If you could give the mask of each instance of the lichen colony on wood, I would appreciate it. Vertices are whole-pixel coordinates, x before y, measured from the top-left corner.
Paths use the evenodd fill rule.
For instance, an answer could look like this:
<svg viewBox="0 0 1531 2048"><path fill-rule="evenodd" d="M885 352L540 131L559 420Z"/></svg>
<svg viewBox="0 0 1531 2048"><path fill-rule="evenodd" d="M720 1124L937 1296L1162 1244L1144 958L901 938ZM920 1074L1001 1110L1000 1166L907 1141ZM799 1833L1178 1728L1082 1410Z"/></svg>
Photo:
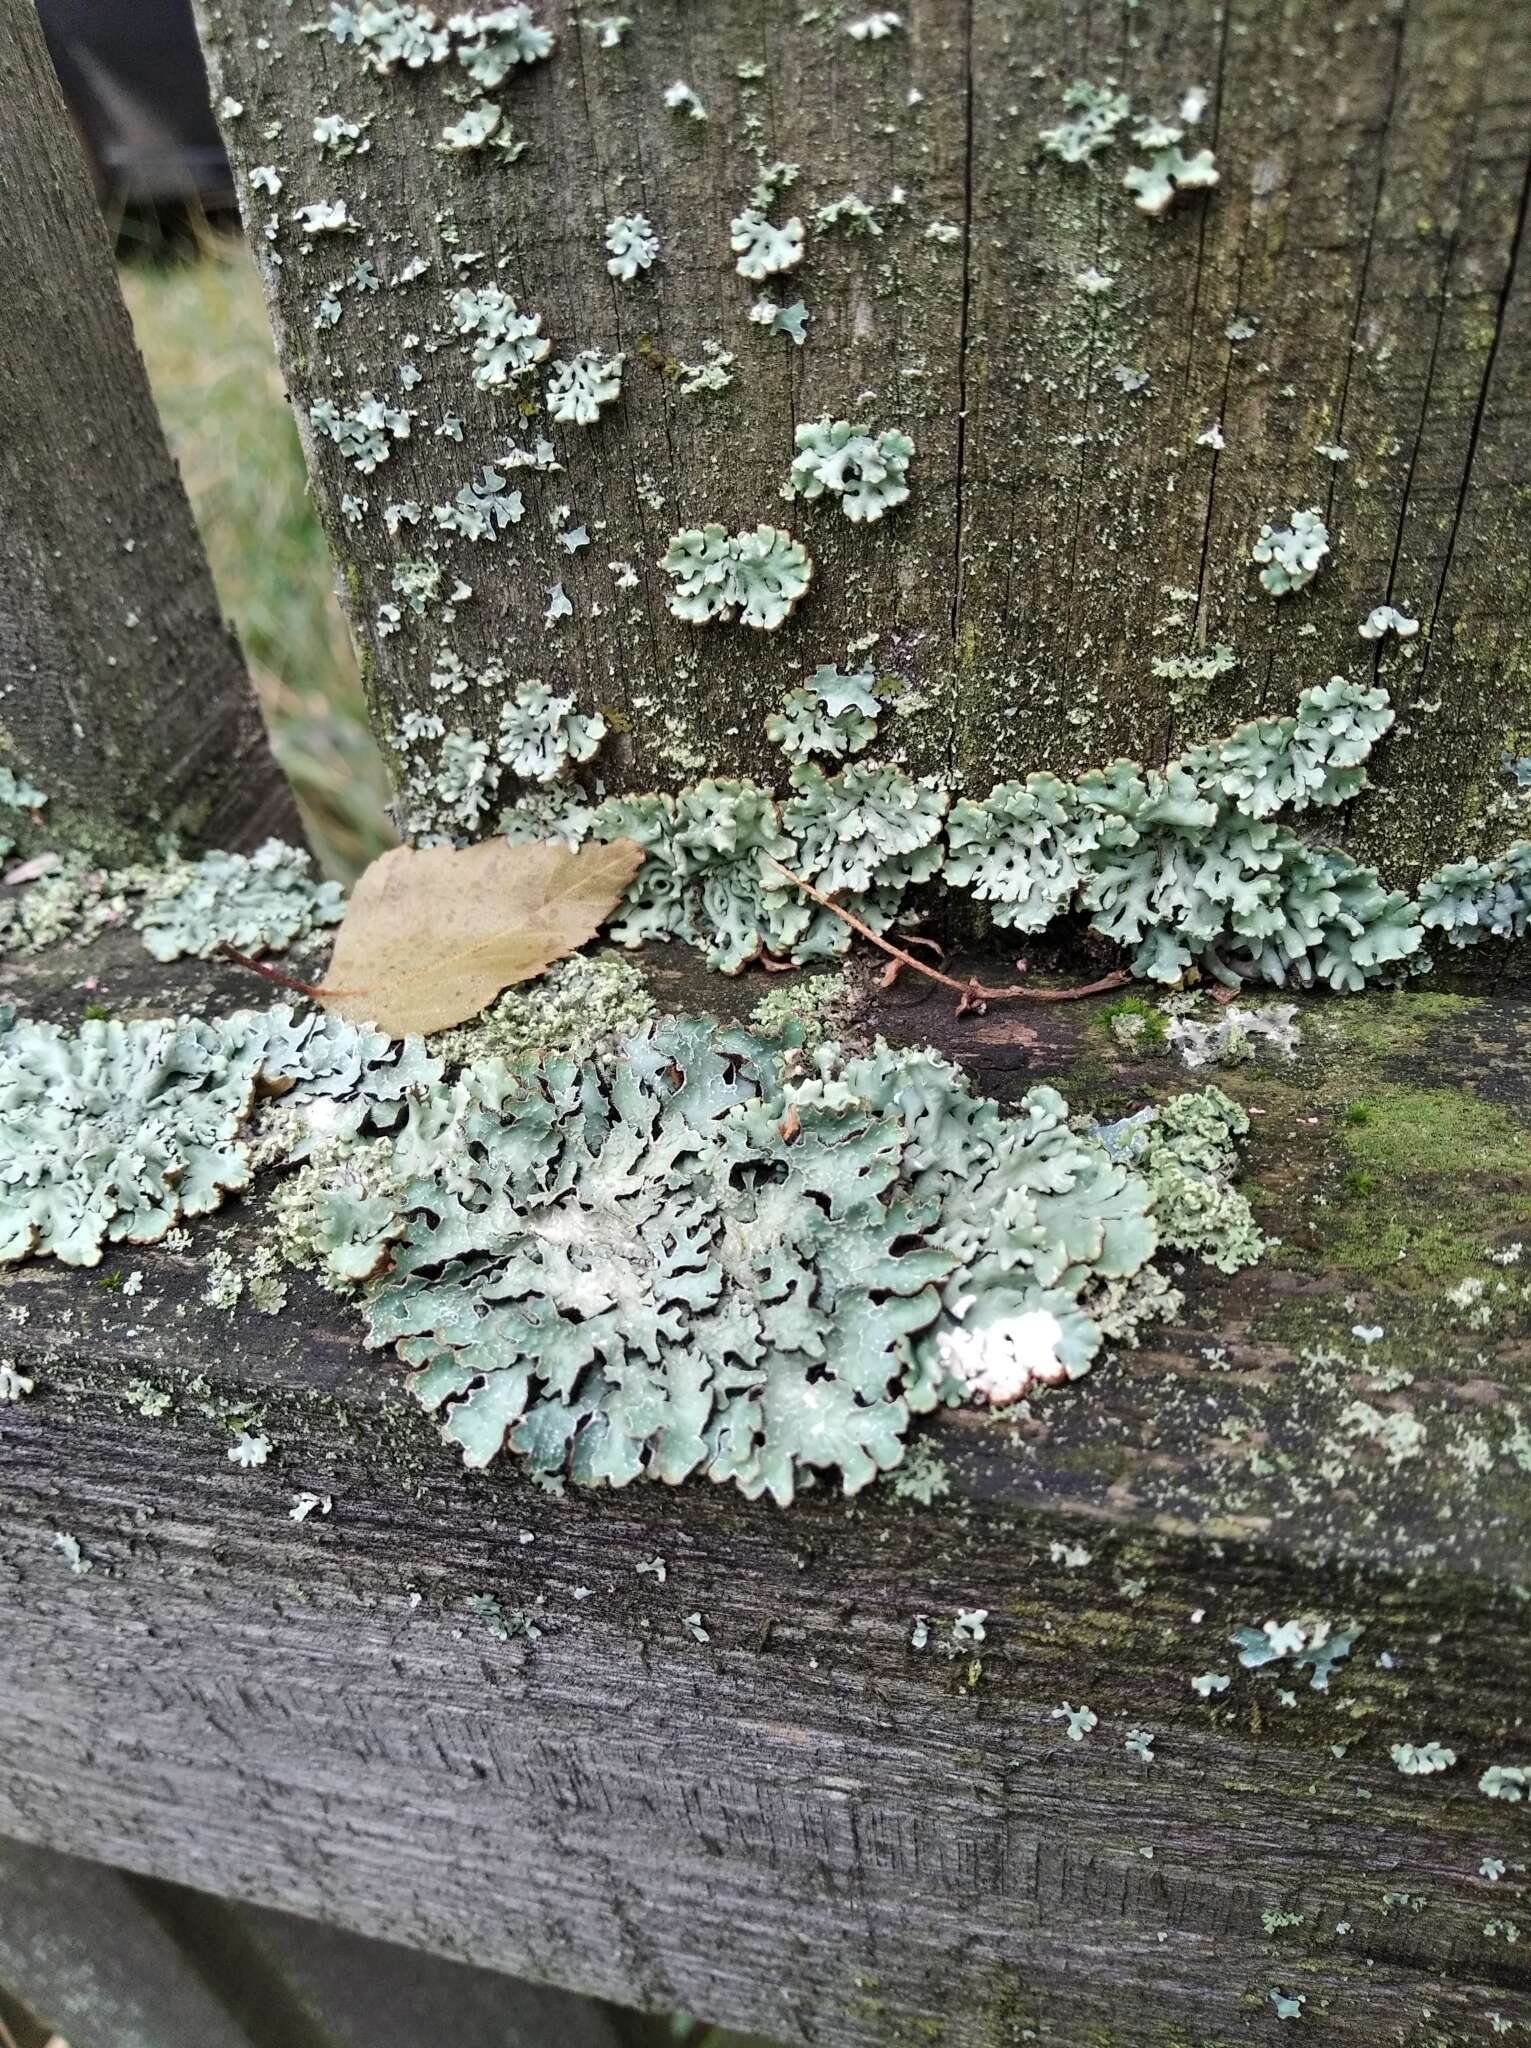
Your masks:
<svg viewBox="0 0 1531 2048"><path fill-rule="evenodd" d="M1085 1372L1104 1341L1131 1342L1142 1321L1173 1312L1178 1298L1151 1261L1161 1243L1232 1268L1258 1258L1263 1243L1229 1178L1245 1116L1214 1088L1136 1118L1128 1145L1072 1127L1057 1091L1034 1088L1012 1117L972 1091L959 1069L929 1051L798 1051L803 1033L789 1025L782 1044L689 1018L659 1020L595 1059L483 1060L450 1082L422 1044L278 1007L222 1022L87 1023L78 1035L9 1017L0 1033L0 1260L38 1254L93 1266L108 1241L151 1243L251 1183L250 1117L260 1095L277 1094L259 1152L292 1168L273 1195L282 1247L339 1290L364 1289L369 1343L397 1346L420 1397L472 1463L487 1464L507 1441L542 1479L604 1483L705 1474L786 1504L814 1471L835 1470L851 1492L900 1461L912 1416L970 1397L1000 1402Z"/></svg>

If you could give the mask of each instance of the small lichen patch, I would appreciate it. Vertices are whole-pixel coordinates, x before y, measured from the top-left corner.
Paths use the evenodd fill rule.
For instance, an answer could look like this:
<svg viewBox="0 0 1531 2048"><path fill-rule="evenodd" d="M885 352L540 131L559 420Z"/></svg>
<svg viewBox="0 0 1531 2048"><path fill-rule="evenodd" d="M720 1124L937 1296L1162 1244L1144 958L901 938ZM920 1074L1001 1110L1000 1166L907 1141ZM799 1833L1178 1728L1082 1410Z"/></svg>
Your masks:
<svg viewBox="0 0 1531 2048"><path fill-rule="evenodd" d="M165 962L185 957L208 957L223 943L253 956L284 949L339 923L345 907L339 884L314 880L310 855L273 837L250 856L213 850L191 862L171 862L147 884L135 922L152 957Z"/></svg>
<svg viewBox="0 0 1531 2048"><path fill-rule="evenodd" d="M771 631L781 627L810 585L813 564L805 548L786 532L764 523L730 536L720 524L673 534L660 564L675 585L668 602L672 615L692 624L735 621L753 629Z"/></svg>
<svg viewBox="0 0 1531 2048"><path fill-rule="evenodd" d="M913 440L897 430L874 431L863 424L826 417L798 426L795 431L796 454L781 494L787 499L797 496L813 501L827 494L838 502L845 516L853 522L875 522L909 497L908 468L915 451Z"/></svg>
<svg viewBox="0 0 1531 2048"><path fill-rule="evenodd" d="M432 1054L451 1067L494 1058L510 1062L561 1051L585 1060L648 1021L657 1008L642 974L618 954L577 955L554 966L532 989L508 989L472 1024L430 1036L427 1042Z"/></svg>
<svg viewBox="0 0 1531 2048"><path fill-rule="evenodd" d="M805 684L787 693L779 712L767 716L766 736L792 760L800 761L816 755L836 760L860 751L875 737L883 705L875 691L875 677L870 669L843 675L836 665L819 665Z"/></svg>
<svg viewBox="0 0 1531 2048"><path fill-rule="evenodd" d="M1270 594L1278 598L1305 588L1313 579L1329 550L1330 534L1317 507L1292 512L1288 526L1263 525L1251 551L1251 559L1261 566L1259 581Z"/></svg>
<svg viewBox="0 0 1531 2048"><path fill-rule="evenodd" d="M549 374L547 392L550 416L555 422L589 427L596 423L603 408L615 402L620 395L624 357L620 354L608 356L597 350L585 350L573 357L556 363Z"/></svg>

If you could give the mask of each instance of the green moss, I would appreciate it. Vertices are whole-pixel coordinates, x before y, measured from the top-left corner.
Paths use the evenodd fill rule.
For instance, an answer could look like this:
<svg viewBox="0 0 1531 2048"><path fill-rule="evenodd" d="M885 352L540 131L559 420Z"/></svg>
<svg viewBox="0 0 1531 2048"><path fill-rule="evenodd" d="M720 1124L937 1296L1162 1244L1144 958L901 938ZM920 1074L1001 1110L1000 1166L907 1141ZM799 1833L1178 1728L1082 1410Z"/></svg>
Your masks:
<svg viewBox="0 0 1531 2048"><path fill-rule="evenodd" d="M1335 1041L1380 1056L1414 1046L1469 1010L1469 998L1448 993L1388 992L1354 997L1333 1011L1329 1020Z"/></svg>
<svg viewBox="0 0 1531 2048"><path fill-rule="evenodd" d="M1162 1052L1166 1049L1168 1020L1164 1012L1155 1004L1139 996L1129 995L1095 1013L1090 1021L1110 1036L1115 1043L1141 1054Z"/></svg>
<svg viewBox="0 0 1531 2048"><path fill-rule="evenodd" d="M1507 1226L1531 1224L1531 1201L1526 1174L1528 1134L1524 1121L1508 1111L1457 1090L1395 1086L1349 1104L1338 1134L1346 1169L1331 1239L1335 1260L1352 1272L1388 1276L1407 1289L1436 1288L1482 1262L1484 1251Z"/></svg>

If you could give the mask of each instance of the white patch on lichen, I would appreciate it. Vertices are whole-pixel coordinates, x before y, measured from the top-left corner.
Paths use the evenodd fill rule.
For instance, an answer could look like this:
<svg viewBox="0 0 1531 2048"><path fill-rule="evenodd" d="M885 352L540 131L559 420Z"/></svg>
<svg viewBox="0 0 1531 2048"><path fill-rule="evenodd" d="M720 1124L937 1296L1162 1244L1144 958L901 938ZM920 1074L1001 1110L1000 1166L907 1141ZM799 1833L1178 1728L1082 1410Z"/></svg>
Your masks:
<svg viewBox="0 0 1531 2048"><path fill-rule="evenodd" d="M1059 1384L1070 1376L1057 1350L1063 1333L1058 1319L1046 1310L1034 1309L974 1330L963 1328L960 1318L974 1305L970 1296L955 1303L953 1313L960 1321L939 1336L938 1351L943 1368L969 1390L970 1396L983 1398L992 1406L1006 1406L1020 1399L1033 1384Z"/></svg>

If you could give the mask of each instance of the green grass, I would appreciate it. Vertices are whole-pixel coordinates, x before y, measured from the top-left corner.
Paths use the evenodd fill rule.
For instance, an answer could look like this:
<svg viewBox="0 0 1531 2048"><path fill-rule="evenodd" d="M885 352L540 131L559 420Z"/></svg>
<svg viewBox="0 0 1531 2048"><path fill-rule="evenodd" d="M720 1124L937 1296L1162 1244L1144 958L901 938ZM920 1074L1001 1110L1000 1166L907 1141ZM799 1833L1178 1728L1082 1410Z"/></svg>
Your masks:
<svg viewBox="0 0 1531 2048"><path fill-rule="evenodd" d="M292 782L316 853L328 873L348 879L396 837L385 812L388 781L369 728L351 641L334 595L334 571L309 496L297 433L285 397L259 285L248 256L234 239L204 235L193 258L122 266L122 286L171 447L179 463L208 554L224 612L238 632L280 761Z"/></svg>

